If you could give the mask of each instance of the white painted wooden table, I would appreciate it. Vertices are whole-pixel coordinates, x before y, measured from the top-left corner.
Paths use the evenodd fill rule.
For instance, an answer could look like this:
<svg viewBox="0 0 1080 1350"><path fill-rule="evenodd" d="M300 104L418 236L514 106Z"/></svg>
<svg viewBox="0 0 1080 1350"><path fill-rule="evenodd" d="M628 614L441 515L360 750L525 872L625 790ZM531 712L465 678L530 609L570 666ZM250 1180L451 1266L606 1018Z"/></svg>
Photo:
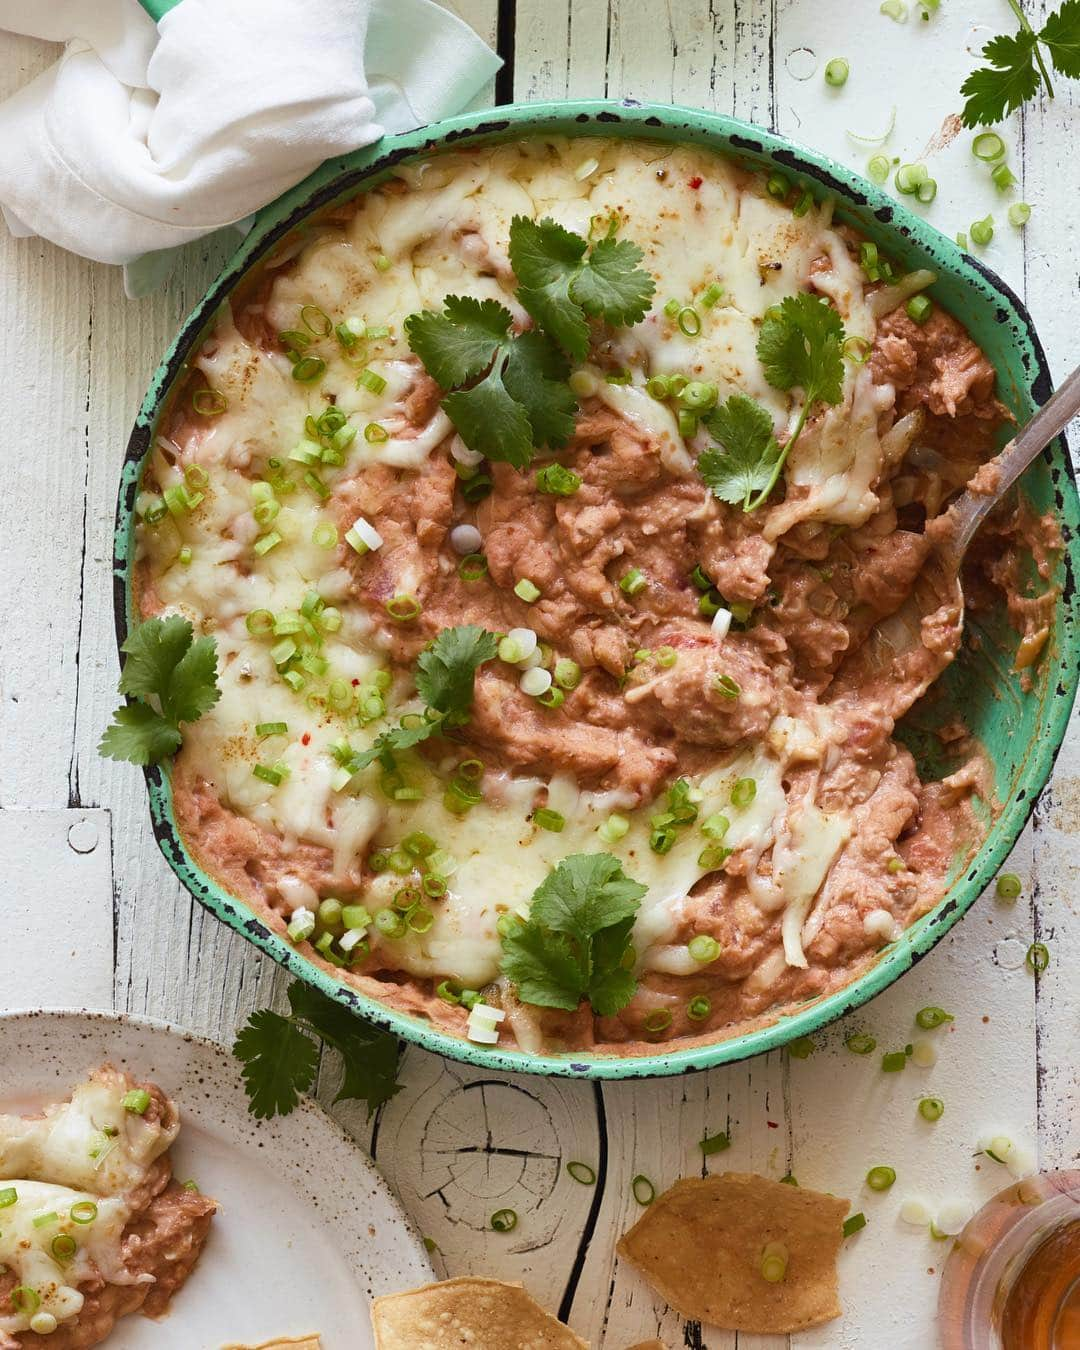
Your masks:
<svg viewBox="0 0 1080 1350"><path fill-rule="evenodd" d="M785 1341L683 1326L614 1255L615 1239L639 1213L628 1183L640 1171L661 1187L702 1167L697 1141L707 1132L730 1130L733 1148L711 1164L770 1172L849 1196L870 1222L842 1254L843 1321L790 1340L799 1347L924 1350L933 1344L933 1312L944 1247L897 1219L905 1196L978 1201L1008 1178L971 1158L979 1134L998 1130L1037 1148L1043 1168L1076 1164L1080 1148L1080 998L1080 733L1075 726L1012 866L1025 878L1024 899L1008 907L989 894L937 950L856 1019L885 1048L911 1040L913 1011L936 1002L956 1013L952 1028L937 1033L938 1066L893 1076L843 1050L844 1025L830 1030L807 1062L776 1055L682 1079L600 1086L481 1074L410 1048L403 1058L404 1091L370 1125L348 1108L336 1112L366 1143L438 1251L443 1270L518 1278L595 1344L618 1348L657 1333L670 1345L755 1350ZM224 242L190 247L165 290L139 303L124 300L119 275L35 240L0 239L2 413L0 733L0 913L3 919L0 1007L59 1004L113 1007L163 1017L227 1041L250 1010L283 996L278 969L190 901L155 849L138 771L98 759L94 748L113 704L117 671L109 564L117 471L130 423L161 351L226 256ZM459 0L458 8L508 59L491 100L623 96L711 107L771 126L861 168L870 152L844 134L881 132L898 109L889 153L917 159L951 111L971 56L994 29L1013 25L1006 0L945 0L933 22L894 25L865 0L517 0ZM971 157L967 134L930 158L941 189L929 217L950 234L993 210L999 229L984 258L1026 296L1059 379L1080 357L1080 249L1075 202L1080 90L1063 82L1055 102L1041 102L1003 129L1033 217L1023 236L1005 223L1005 205ZM54 57L45 45L0 35L0 95L17 88ZM1034 935L1049 945L1052 963L1037 987L1021 959ZM861 1180L876 1163L893 1164L900 1180L886 1197L869 1194ZM842 92L825 88L821 69L836 54L851 60L852 76ZM917 1118L915 1101L929 1092L945 1099L946 1115L933 1127ZM598 1169L599 1185L584 1189L559 1167L575 1157ZM521 1215L512 1235L492 1234L487 1219L504 1205Z"/></svg>

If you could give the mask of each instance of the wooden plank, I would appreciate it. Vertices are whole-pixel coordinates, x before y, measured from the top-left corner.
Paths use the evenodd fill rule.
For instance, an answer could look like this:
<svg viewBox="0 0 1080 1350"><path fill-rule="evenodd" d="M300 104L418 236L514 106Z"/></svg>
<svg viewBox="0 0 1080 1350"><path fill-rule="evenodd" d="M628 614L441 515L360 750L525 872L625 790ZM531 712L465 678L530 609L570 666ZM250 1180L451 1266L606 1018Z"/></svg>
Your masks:
<svg viewBox="0 0 1080 1350"><path fill-rule="evenodd" d="M58 809L50 810L0 810L0 911L4 916L3 1006L9 1009L57 1006L80 1008L108 1007L111 1002L113 958L111 835L109 812L102 810Z"/></svg>

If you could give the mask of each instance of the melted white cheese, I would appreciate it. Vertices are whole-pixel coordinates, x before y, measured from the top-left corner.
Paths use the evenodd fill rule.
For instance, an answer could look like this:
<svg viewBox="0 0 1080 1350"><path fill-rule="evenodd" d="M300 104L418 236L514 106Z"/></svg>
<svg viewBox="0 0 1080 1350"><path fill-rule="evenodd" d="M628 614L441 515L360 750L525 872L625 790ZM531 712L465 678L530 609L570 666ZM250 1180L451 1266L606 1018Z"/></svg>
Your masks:
<svg viewBox="0 0 1080 1350"><path fill-rule="evenodd" d="M286 356L246 340L225 313L197 363L229 406L181 447L159 444L153 470L164 487L195 462L211 475L202 503L191 513L139 531L157 599L217 638L222 698L213 710L185 731L185 756L231 808L286 839L325 845L342 872L374 845L391 845L411 830L426 830L458 860L448 896L435 904L432 929L393 943L393 963L419 975L449 975L478 987L498 973L498 914L522 908L551 867L570 852L607 848L648 888L634 935L645 968L686 968L685 948L676 942L687 893L699 879L703 838L696 826L684 829L671 853L659 857L648 848L650 806L634 814L631 832L617 845L603 844L596 832L613 803L562 784L549 785L568 822L558 835L538 829L527 820L543 783L488 781L485 801L461 819L442 808L441 787L425 765L409 763L409 779L427 790L422 803L392 804L378 791L378 768L361 773L342 791L329 746L344 734L356 750L369 746L385 721L360 730L293 693L275 672L267 640L249 635L244 617L254 609L296 610L311 589L343 609L343 627L324 643L331 676L361 683L381 664L379 632L360 607L348 602L349 576L311 536L326 515L316 495L302 487L285 498L274 525L283 543L259 557L250 485L276 456L300 479L302 468L288 461L310 415L318 416L331 398L358 431L341 468L319 465L318 474L331 491L367 463L419 470L452 430L440 409L419 426L409 424L405 409L419 372L403 331L404 316L456 294L499 300L522 322L506 252L512 216L552 217L585 234L594 218L618 217L621 235L640 244L658 289L644 323L608 335L607 354L631 368L630 385L597 384L601 401L650 432L673 473L688 474L706 436L687 446L669 407L650 398L642 386L649 375L676 372L755 397L771 411L778 431L793 425L800 401L769 386L755 353L760 322L767 308L806 287L813 266L816 287L838 307L848 332L872 339L875 327L859 270L824 204L797 218L730 163L697 149L608 141L540 141L460 153L399 172L404 189L370 194L342 224L319 227L293 267L280 273L261 312L270 332L302 328L301 307L316 304L336 323L352 317L387 333L361 345L362 360L349 360L333 339L311 341L327 370L313 385L294 381ZM832 752L820 727L778 718L765 744L751 748L703 780L700 819L719 809L732 820L727 845L748 852L750 894L764 912L783 907L786 958L799 965L804 916L848 826L844 819L789 818L782 781L787 763L809 763ZM894 395L853 366L845 377L843 402L808 426L788 467L789 495L777 510L799 517L855 525L875 507L875 483L888 454L877 437L878 416ZM702 331L691 338L663 309L669 300L693 303L712 282L724 288L717 305L698 308ZM758 796L744 812L730 807L730 786L736 777L754 777ZM289 772L279 787L254 777L254 764L280 761ZM303 882L286 878L280 888L287 905L312 903ZM287 722L287 735L258 740L254 728L260 722ZM377 395L356 382L364 367L386 382ZM400 883L384 874L374 883L373 905ZM373 421L385 428L386 440L367 441L362 432ZM575 172L584 159L596 159L597 169L582 180ZM403 572L397 589L408 592L413 580Z"/></svg>

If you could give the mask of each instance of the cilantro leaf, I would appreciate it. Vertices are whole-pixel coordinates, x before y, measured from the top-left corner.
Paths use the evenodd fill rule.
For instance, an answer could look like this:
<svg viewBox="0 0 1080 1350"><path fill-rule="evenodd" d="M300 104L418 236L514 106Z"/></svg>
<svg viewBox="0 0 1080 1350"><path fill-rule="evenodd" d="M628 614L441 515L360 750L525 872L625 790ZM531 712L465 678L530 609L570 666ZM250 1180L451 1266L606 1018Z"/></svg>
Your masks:
<svg viewBox="0 0 1080 1350"><path fill-rule="evenodd" d="M983 47L982 56L989 64L973 71L961 85L961 93L967 99L962 114L964 126L990 125L999 121L1036 93L1041 83L1040 74L1035 64L1037 40L1034 33L1023 30L1014 35L998 35Z"/></svg>
<svg viewBox="0 0 1080 1350"><path fill-rule="evenodd" d="M190 621L179 615L171 615L163 619L157 617L148 619L131 632L120 648L126 656L118 687L120 693L137 697L164 696L168 689L172 673L192 643L193 631Z"/></svg>
<svg viewBox="0 0 1080 1350"><path fill-rule="evenodd" d="M1040 40L1049 52L1055 69L1067 77L1080 78L1080 0L1065 0L1057 12L1049 15L1039 35Z"/></svg>
<svg viewBox="0 0 1080 1350"><path fill-rule="evenodd" d="M242 1074L249 1100L249 1110L257 1119L289 1114L296 1105L300 1094L309 1090L314 1080L318 1065L319 1052L317 1044L288 1018L269 1009L262 1009L252 1014L234 1042L233 1054L244 1063Z"/></svg>
<svg viewBox="0 0 1080 1350"><path fill-rule="evenodd" d="M594 244L585 265L573 282L572 294L586 312L595 317L601 317L612 326L630 326L644 320L655 290L655 282L651 275L639 266L645 255L636 243L607 236Z"/></svg>
<svg viewBox="0 0 1080 1350"><path fill-rule="evenodd" d="M502 940L503 953L502 970L515 985L523 1002L574 1011L585 997L600 1015L612 1015L628 1003L636 988L631 934L638 905L647 888L624 874L619 860L610 854L576 854L563 859L534 892L529 919L514 926Z"/></svg>
<svg viewBox="0 0 1080 1350"><path fill-rule="evenodd" d="M216 643L208 636L193 641L192 624L180 615L148 619L131 632L121 647L126 657L118 686L120 692L139 701L119 708L99 744L99 753L105 757L142 765L159 762L176 752L182 742L180 724L197 720L218 701Z"/></svg>
<svg viewBox="0 0 1080 1350"><path fill-rule="evenodd" d="M539 925L524 923L519 925L503 939L502 972L517 986L518 996L522 1001L538 1006L560 1008L569 1011L576 1010L589 983L589 971L583 967L581 956L566 936L545 932Z"/></svg>
<svg viewBox="0 0 1080 1350"><path fill-rule="evenodd" d="M560 350L544 335L534 330L520 335L510 347L503 373L504 385L514 400L525 408L532 429L534 442L556 448L565 446L574 432L577 401L568 384L569 366Z"/></svg>
<svg viewBox="0 0 1080 1350"><path fill-rule="evenodd" d="M535 890L530 907L530 919L553 931L564 933L584 944L596 933L634 916L647 887L624 875L619 859L607 853L571 855L563 859Z"/></svg>
<svg viewBox="0 0 1080 1350"><path fill-rule="evenodd" d="M447 295L444 300L444 314L427 311L411 314L405 319L405 329L411 349L419 356L429 374L445 389L451 389L481 375L507 340L513 317L506 308L494 301Z"/></svg>
<svg viewBox="0 0 1080 1350"><path fill-rule="evenodd" d="M765 315L758 338L757 353L767 379L774 387L785 391L797 386L803 390L806 406L820 401L835 405L841 401L844 370L842 355L844 328L839 314L823 299L806 292L787 297Z"/></svg>
<svg viewBox="0 0 1080 1350"><path fill-rule="evenodd" d="M181 736L178 730L147 704L137 702L119 707L115 712L112 724L104 731L97 751L104 757L141 765L158 762L175 753L181 743Z"/></svg>
<svg viewBox="0 0 1080 1350"><path fill-rule="evenodd" d="M511 221L509 251L511 264L519 281L518 299L541 327L572 356L583 361L588 353L589 330L586 315L614 325L625 325L642 320L656 287L652 276L639 266L644 254L632 241L618 241L610 234L592 245L547 217L536 223L521 215Z"/></svg>
<svg viewBox="0 0 1080 1350"><path fill-rule="evenodd" d="M519 469L527 468L534 454L534 437L526 409L511 396L504 383L499 362L481 382L469 389L454 391L443 400L442 407L468 447L490 459L507 462Z"/></svg>
<svg viewBox="0 0 1080 1350"><path fill-rule="evenodd" d="M349 771L354 775L379 760L391 766L396 752L413 748L441 730L442 718L428 719L414 713L415 721L404 722L381 733L370 747L353 755L347 764Z"/></svg>
<svg viewBox="0 0 1080 1350"><path fill-rule="evenodd" d="M288 995L293 1017L338 1051L342 1058L344 1074L335 1102L349 1099L366 1101L369 1115L401 1089L397 1081L399 1047L395 1037L359 1021L346 1007L298 980L289 988Z"/></svg>
<svg viewBox="0 0 1080 1350"><path fill-rule="evenodd" d="M450 724L459 724L467 718L472 705L475 674L479 666L497 656L498 644L496 636L478 625L461 625L448 629L444 629L418 657L416 681L417 690L429 707L443 714Z"/></svg>
<svg viewBox="0 0 1080 1350"><path fill-rule="evenodd" d="M737 393L712 410L704 419L705 426L719 444L703 452L698 458L697 468L706 485L718 499L746 510L754 493L768 490L782 451L775 438L772 419L763 407L744 394Z"/></svg>

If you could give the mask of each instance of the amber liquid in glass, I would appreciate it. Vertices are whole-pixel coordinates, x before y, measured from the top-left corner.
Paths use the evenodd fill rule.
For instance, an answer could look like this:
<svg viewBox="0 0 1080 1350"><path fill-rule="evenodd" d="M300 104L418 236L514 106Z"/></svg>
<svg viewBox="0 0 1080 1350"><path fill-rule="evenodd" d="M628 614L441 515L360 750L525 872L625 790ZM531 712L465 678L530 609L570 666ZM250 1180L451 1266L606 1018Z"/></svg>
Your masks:
<svg viewBox="0 0 1080 1350"><path fill-rule="evenodd" d="M1001 1332L1003 1350L1080 1350L1080 1220L1067 1224L1052 1233L1036 1248L1011 1286L1002 1311Z"/></svg>

